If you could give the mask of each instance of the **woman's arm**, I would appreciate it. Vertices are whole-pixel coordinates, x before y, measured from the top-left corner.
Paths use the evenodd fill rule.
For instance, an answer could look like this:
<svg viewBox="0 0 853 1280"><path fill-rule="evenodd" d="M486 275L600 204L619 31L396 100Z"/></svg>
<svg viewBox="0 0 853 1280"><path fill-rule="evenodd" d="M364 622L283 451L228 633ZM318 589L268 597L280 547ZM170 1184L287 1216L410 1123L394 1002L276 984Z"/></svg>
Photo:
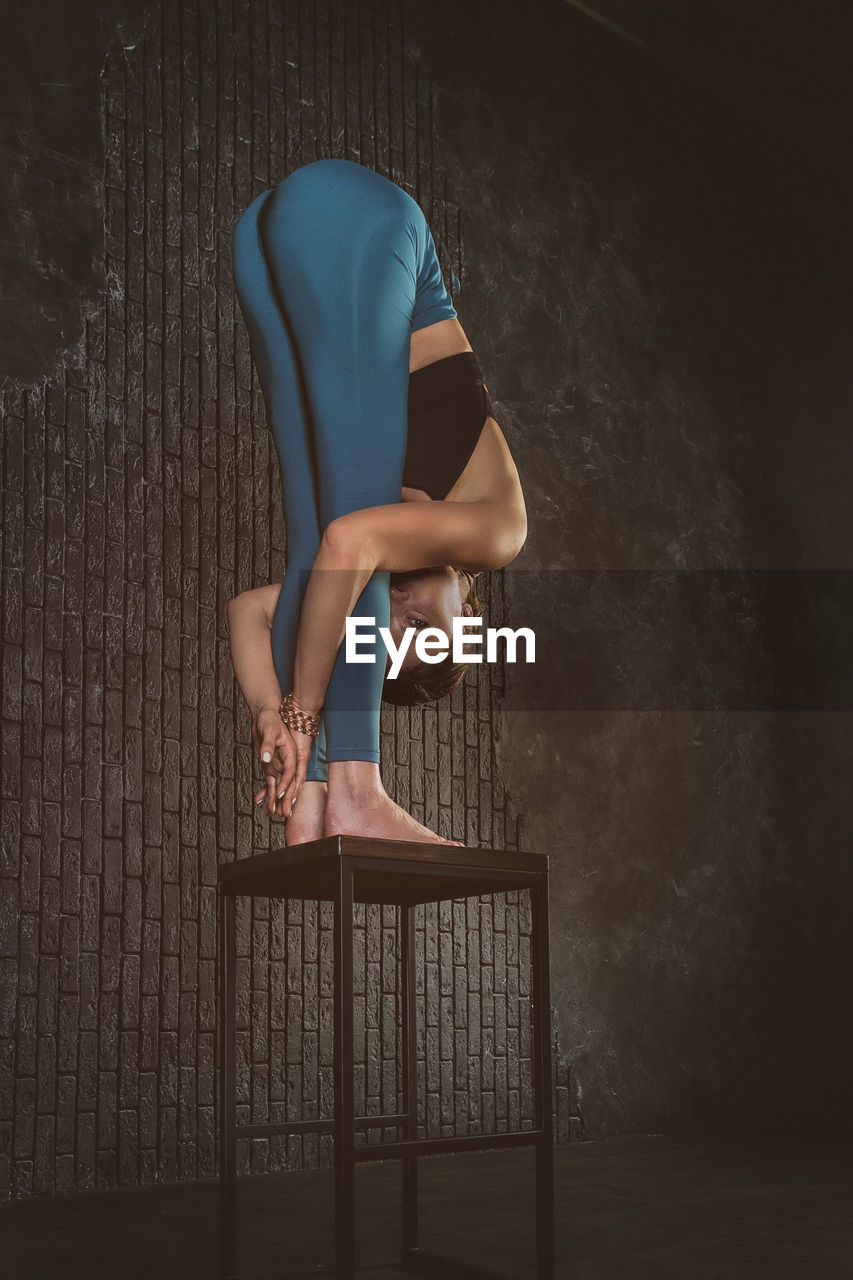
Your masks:
<svg viewBox="0 0 853 1280"><path fill-rule="evenodd" d="M280 718L279 709L282 693L273 662L271 643L271 630L273 615L280 592L280 583L242 592L227 603L227 614L232 663L239 686L252 716L252 737L267 784L253 796L258 805L266 794L269 815L288 816L295 793L295 784L300 768L310 751L310 742L295 740Z"/></svg>
<svg viewBox="0 0 853 1280"><path fill-rule="evenodd" d="M272 585L245 591L228 601L226 608L232 663L237 681L245 701L253 715L264 707L278 707L283 696L273 662L270 636L273 614L280 591L280 584Z"/></svg>
<svg viewBox="0 0 853 1280"><path fill-rule="evenodd" d="M294 695L300 708L315 715L321 709L340 645L345 635L346 621L374 570L398 572L444 564L476 571L504 566L517 556L527 534L524 511L508 516L505 503L432 501L405 503L362 509L336 519L327 526L311 572L302 607L294 671Z"/></svg>

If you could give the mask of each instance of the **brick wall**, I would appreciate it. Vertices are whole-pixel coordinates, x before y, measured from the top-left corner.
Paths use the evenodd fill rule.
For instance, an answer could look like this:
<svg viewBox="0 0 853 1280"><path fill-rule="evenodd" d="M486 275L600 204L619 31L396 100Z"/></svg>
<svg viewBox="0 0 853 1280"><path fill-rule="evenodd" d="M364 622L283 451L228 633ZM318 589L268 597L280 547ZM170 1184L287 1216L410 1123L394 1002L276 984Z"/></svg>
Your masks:
<svg viewBox="0 0 853 1280"><path fill-rule="evenodd" d="M232 225L250 199L302 163L327 154L357 159L392 178L418 199L451 257L443 265L464 281L463 223L444 174L432 119L433 88L419 64L398 3L163 2L152 6L140 41L110 52L103 81L105 293L86 318L84 343L59 380L4 392L2 555L2 875L0 879L0 1186L14 1196L203 1176L214 1172L216 863L283 843L283 829L254 813L249 721L230 666L224 604L234 593L281 577L285 546L277 466L231 280ZM529 1123L528 914L524 895L420 909L418 943L422 1033L418 1043L426 1133ZM328 904L257 904L239 915L240 1104L255 1120L315 1114L331 1102L331 936ZM493 724L503 673L486 666L437 710L382 709L383 774L392 793L421 821L473 844L523 848L521 820L496 769ZM357 977L357 1107L395 1109L394 912L360 908ZM310 1137L244 1143L241 1167L259 1170L328 1160L327 1140ZM496 573L484 596L490 622L502 618L502 577ZM566 1069L558 1063L558 1130L568 1137Z"/></svg>

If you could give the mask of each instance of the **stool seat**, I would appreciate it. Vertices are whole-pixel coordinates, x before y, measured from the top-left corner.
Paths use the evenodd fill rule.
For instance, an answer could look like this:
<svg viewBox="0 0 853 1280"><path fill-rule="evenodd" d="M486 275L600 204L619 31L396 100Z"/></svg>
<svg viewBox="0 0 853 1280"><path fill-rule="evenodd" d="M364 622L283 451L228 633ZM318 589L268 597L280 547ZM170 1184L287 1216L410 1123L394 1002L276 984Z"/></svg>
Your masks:
<svg viewBox="0 0 853 1280"><path fill-rule="evenodd" d="M219 866L219 886L225 894L320 900L335 900L342 862L351 864L355 874L354 901L390 905L411 905L528 887L533 875L548 873L548 856L530 853L340 835L266 852Z"/></svg>
<svg viewBox="0 0 853 1280"><path fill-rule="evenodd" d="M426 1253L418 1246L417 1159L423 1155L534 1145L536 1152L536 1202L537 1280L553 1278L553 1180L547 856L522 852L337 835L219 865L218 877L219 936L218 949L220 1036L220 1280L236 1280L236 1145L238 1138L288 1133L324 1132L333 1134L335 1173L335 1275L348 1280L355 1275L355 1214L354 1173L357 1162L400 1158L403 1165L403 1268L420 1274L471 1275L471 1269ZM531 970L534 1124L531 1129L428 1139L418 1138L415 963L414 909L421 904L508 891L528 890L531 901ZM333 901L334 905L334 1115L320 1120L294 1120L276 1124L236 1125L236 1080L235 903L240 896ZM353 1096L353 903L389 904L400 909L402 1109L392 1116L356 1117ZM405 1135L399 1141L355 1145L355 1133L380 1126L395 1127Z"/></svg>

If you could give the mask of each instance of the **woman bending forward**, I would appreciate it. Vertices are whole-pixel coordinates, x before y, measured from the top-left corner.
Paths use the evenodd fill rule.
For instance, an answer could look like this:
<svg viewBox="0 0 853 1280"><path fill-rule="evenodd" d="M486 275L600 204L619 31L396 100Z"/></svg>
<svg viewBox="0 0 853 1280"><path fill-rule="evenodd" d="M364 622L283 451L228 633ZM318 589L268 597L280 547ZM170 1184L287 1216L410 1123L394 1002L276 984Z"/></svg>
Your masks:
<svg viewBox="0 0 853 1280"><path fill-rule="evenodd" d="M354 161L327 159L308 164L254 200L236 225L234 243L235 279L281 465L288 566L283 583L243 592L228 603L228 616L235 675L253 716L253 737L267 781L255 800L287 819L287 845L339 833L418 841L443 841L389 798L379 772L379 719L386 665L379 627L389 627L396 645L407 627L435 626L451 634L453 617L472 613L473 575L512 562L527 537L526 513L516 466L492 410L475 358L443 282L432 237L418 204L394 183ZM346 663L343 641L347 616L375 619L358 630L373 641L376 663ZM402 667L410 682L421 665L411 647ZM281 715L282 689L292 694Z"/></svg>

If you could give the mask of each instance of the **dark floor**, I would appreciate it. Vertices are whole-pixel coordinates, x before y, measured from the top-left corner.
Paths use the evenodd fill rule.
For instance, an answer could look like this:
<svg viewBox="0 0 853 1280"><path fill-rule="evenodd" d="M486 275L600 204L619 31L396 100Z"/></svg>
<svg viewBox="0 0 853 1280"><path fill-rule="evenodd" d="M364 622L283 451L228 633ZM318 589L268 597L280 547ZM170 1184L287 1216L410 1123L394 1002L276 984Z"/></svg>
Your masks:
<svg viewBox="0 0 853 1280"><path fill-rule="evenodd" d="M557 1151L557 1276L573 1280L849 1280L853 1277L853 1158L848 1146L762 1138L745 1140L691 1135L618 1139L577 1145ZM0 1206L0 1270L8 1280L216 1280L217 1184L202 1183L13 1202ZM533 1280L533 1163L529 1152L511 1151L421 1161L422 1246L525 1280ZM321 1171L244 1179L239 1190L241 1280L274 1280L327 1273L331 1262L331 1174ZM399 1164L365 1166L359 1173L359 1263L373 1276L396 1277L400 1194Z"/></svg>

